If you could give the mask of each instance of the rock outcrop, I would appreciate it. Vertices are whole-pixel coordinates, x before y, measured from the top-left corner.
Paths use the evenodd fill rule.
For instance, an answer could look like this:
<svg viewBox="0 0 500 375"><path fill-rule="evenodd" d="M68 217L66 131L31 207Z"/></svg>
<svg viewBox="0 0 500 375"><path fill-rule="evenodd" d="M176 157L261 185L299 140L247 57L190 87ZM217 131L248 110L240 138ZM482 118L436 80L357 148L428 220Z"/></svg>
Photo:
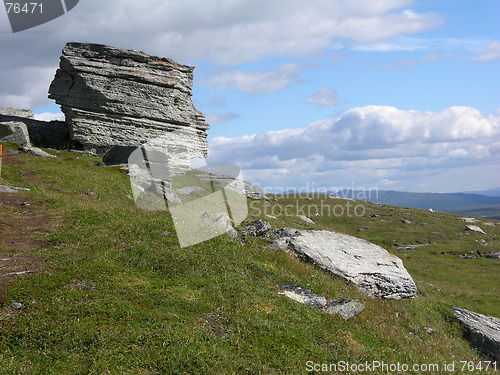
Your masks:
<svg viewBox="0 0 500 375"><path fill-rule="evenodd" d="M371 295L387 299L393 299L410 298L415 296L417 291L415 283L399 258L391 254L381 247L362 239L348 235L322 230L298 230L285 228L275 232L278 238L275 242L277 246L286 251L292 251L300 257L312 262L327 271L344 278L360 287Z"/></svg>
<svg viewBox="0 0 500 375"><path fill-rule="evenodd" d="M470 345L487 357L495 361L500 361L500 319L493 317L481 314L465 309L457 307L453 307L453 313L457 318L467 329L467 337Z"/></svg>
<svg viewBox="0 0 500 375"><path fill-rule="evenodd" d="M22 145L33 145L39 147L49 147L62 148L70 145L69 132L67 124L61 121L43 121L35 120L33 112L29 110L10 108L0 108L0 142L13 142Z"/></svg>
<svg viewBox="0 0 500 375"><path fill-rule="evenodd" d="M162 137L178 148L182 148L183 154L193 158L205 158L208 147L206 139L206 131L209 127L202 113L196 110L191 100L192 91L193 67L180 64L171 59L153 56L138 51L121 49L105 45L71 42L64 47L59 67L49 90L49 96L59 104L66 117L72 140L80 143L85 150L90 150L102 155L114 148L120 148L119 152L110 151L124 160L112 160L116 162L126 162L126 155L131 149L158 137ZM183 137L165 137L171 132L182 130Z"/></svg>

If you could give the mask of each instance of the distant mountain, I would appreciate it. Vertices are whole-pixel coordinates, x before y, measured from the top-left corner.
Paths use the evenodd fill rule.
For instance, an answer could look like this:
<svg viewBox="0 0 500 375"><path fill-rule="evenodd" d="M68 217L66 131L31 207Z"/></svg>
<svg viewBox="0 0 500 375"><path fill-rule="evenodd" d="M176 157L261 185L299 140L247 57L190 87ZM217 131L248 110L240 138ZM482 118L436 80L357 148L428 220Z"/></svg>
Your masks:
<svg viewBox="0 0 500 375"><path fill-rule="evenodd" d="M494 197L500 197L500 188L494 188L492 189L485 190L479 191L467 191L461 193L470 194L477 194Z"/></svg>
<svg viewBox="0 0 500 375"><path fill-rule="evenodd" d="M359 200L364 200L376 203L425 209L429 209L463 215L481 216L487 218L500 220L500 196L489 196L478 194L454 193L445 194L441 193L419 193L381 190L362 191L348 190L343 190L332 194L339 196Z"/></svg>

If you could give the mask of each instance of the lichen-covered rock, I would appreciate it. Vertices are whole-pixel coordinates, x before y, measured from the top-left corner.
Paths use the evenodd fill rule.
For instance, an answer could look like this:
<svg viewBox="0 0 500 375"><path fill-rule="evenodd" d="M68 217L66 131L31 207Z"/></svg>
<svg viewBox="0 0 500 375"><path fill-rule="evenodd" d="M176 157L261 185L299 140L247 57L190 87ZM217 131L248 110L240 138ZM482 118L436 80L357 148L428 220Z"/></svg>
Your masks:
<svg viewBox="0 0 500 375"><path fill-rule="evenodd" d="M417 289L414 281L399 258L391 254L381 247L362 239L339 233L321 230L301 230L283 229L275 232L276 238L275 245L286 251L292 251L300 257L310 261L329 272L342 277L357 285L371 295L387 299L393 299L410 298L416 295Z"/></svg>
<svg viewBox="0 0 500 375"><path fill-rule="evenodd" d="M119 49L114 47L97 44L70 42L64 47L59 68L49 89L49 97L55 100L60 105L69 126L72 140L81 143L86 150L94 150L99 154L104 154L114 146L138 146L157 137L165 137L168 133L182 129L186 139L173 138L186 152L191 157L205 157L208 147L206 139L206 131L209 127L202 113L196 110L191 100L192 90L193 67L180 64L170 59L152 56L139 51Z"/></svg>
<svg viewBox="0 0 500 375"><path fill-rule="evenodd" d="M465 309L453 306L453 312L456 317L467 329L467 337L471 346L486 356L494 361L500 361L500 319L494 317L481 314Z"/></svg>

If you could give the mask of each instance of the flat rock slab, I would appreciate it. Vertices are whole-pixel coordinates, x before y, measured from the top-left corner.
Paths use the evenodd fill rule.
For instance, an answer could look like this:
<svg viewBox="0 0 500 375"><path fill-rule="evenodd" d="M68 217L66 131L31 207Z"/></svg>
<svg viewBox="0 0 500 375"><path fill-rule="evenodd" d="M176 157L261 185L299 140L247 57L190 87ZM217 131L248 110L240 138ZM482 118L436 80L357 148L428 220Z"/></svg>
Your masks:
<svg viewBox="0 0 500 375"><path fill-rule="evenodd" d="M311 224L315 224L314 221L307 217L303 215L301 215L297 216L305 222Z"/></svg>
<svg viewBox="0 0 500 375"><path fill-rule="evenodd" d="M468 328L467 337L470 345L483 354L495 361L500 361L500 319L493 317L481 314L465 309L457 307L453 307L453 312L460 322Z"/></svg>
<svg viewBox="0 0 500 375"><path fill-rule="evenodd" d="M3 185L0 185L0 192L5 193L17 193L20 191L28 191L31 190L27 188L15 187L7 186Z"/></svg>
<svg viewBox="0 0 500 375"><path fill-rule="evenodd" d="M344 320L348 320L362 312L366 307L360 302L355 300L345 299L339 300L329 300L326 307L322 310L326 313L332 315L338 315L344 319Z"/></svg>
<svg viewBox="0 0 500 375"><path fill-rule="evenodd" d="M276 232L278 238L274 244L286 251L292 251L300 257L310 261L327 271L344 278L360 287L369 294L381 298L390 299L413 298L417 292L416 284L399 258L379 246L362 239L347 235L329 231L299 230L286 228Z"/></svg>
<svg viewBox="0 0 500 375"><path fill-rule="evenodd" d="M474 231L479 233L486 234L479 226L475 225L467 225L466 228L466 230Z"/></svg>
<svg viewBox="0 0 500 375"><path fill-rule="evenodd" d="M338 315L345 320L349 320L357 315L365 309L365 306L359 301L348 299L327 299L323 296L314 293L310 290L295 284L286 283L282 285L282 290L278 293L286 296L291 299L300 303L308 306L322 309L323 312L332 315Z"/></svg>
<svg viewBox="0 0 500 375"><path fill-rule="evenodd" d="M31 147L25 146L27 147L20 147L21 151L39 156L45 157L56 158L58 157L44 151L36 147Z"/></svg>

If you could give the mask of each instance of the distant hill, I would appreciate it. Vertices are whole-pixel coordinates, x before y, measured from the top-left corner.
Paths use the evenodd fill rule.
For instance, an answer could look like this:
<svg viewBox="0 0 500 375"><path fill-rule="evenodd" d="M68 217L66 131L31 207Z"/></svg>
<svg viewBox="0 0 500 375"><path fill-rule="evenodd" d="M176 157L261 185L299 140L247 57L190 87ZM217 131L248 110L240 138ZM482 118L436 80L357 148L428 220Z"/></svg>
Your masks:
<svg viewBox="0 0 500 375"><path fill-rule="evenodd" d="M470 194L476 194L493 197L500 197L500 188L492 188L494 189L490 189L479 191L465 191L461 193Z"/></svg>
<svg viewBox="0 0 500 375"><path fill-rule="evenodd" d="M343 190L333 194L339 196L359 200L369 201L374 203L387 204L399 206L426 209L432 208L434 210L452 213L461 215L478 216L493 219L500 219L500 196L488 196L479 194L457 193L421 193L378 190L365 191Z"/></svg>

